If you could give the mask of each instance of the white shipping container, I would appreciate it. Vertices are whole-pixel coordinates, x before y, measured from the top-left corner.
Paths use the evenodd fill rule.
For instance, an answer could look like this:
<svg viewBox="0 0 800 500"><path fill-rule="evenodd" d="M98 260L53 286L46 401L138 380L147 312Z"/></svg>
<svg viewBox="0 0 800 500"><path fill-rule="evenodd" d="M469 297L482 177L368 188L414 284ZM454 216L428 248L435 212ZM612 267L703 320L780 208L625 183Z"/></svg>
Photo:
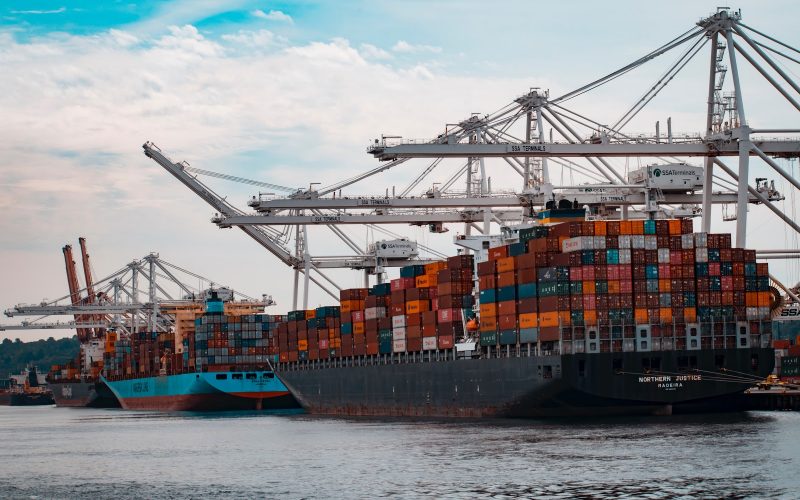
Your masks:
<svg viewBox="0 0 800 500"><path fill-rule="evenodd" d="M368 320L382 318L386 317L386 307L372 307L365 309L365 319Z"/></svg>
<svg viewBox="0 0 800 500"><path fill-rule="evenodd" d="M406 316L404 315L400 315L396 316L392 316L392 327L396 329L397 328L404 328L406 325Z"/></svg>
<svg viewBox="0 0 800 500"><path fill-rule="evenodd" d="M681 236L681 248L684 249L690 249L694 248L694 234L684 234L682 235Z"/></svg>
<svg viewBox="0 0 800 500"><path fill-rule="evenodd" d="M670 251L669 249L659 248L658 251L658 262L668 264L670 261Z"/></svg>
<svg viewBox="0 0 800 500"><path fill-rule="evenodd" d="M606 249L606 237L604 236L596 236L594 237L593 238L594 242L593 243L593 249L600 250Z"/></svg>
<svg viewBox="0 0 800 500"><path fill-rule="evenodd" d="M619 264L631 264L631 258L632 253L630 249L620 249L619 252Z"/></svg>
<svg viewBox="0 0 800 500"><path fill-rule="evenodd" d="M393 340L393 352L397 353L400 352L405 352L406 350L406 341L407 340L404 339L400 340Z"/></svg>
<svg viewBox="0 0 800 500"><path fill-rule="evenodd" d="M392 337L394 341L398 340L402 340L405 341L406 337L406 331L404 327L400 329L394 329L393 332Z"/></svg>
<svg viewBox="0 0 800 500"><path fill-rule="evenodd" d="M423 350L436 350L437 348L437 338L435 337L423 337L423 339L422 346Z"/></svg>
<svg viewBox="0 0 800 500"><path fill-rule="evenodd" d="M631 235L631 248L636 249L644 249L645 247L645 236L643 235Z"/></svg>
<svg viewBox="0 0 800 500"><path fill-rule="evenodd" d="M646 235L645 237L644 235L645 243L645 249L648 250L657 250L658 248L657 236L653 235Z"/></svg>
<svg viewBox="0 0 800 500"><path fill-rule="evenodd" d="M699 263L707 263L708 261L708 249L706 248L697 248L695 251L695 261Z"/></svg>
<svg viewBox="0 0 800 500"><path fill-rule="evenodd" d="M696 248L707 247L707 233L695 233L694 236L694 243Z"/></svg>
<svg viewBox="0 0 800 500"><path fill-rule="evenodd" d="M619 249L627 249L631 248L631 235L619 235L618 238L618 245Z"/></svg>
<svg viewBox="0 0 800 500"><path fill-rule="evenodd" d="M593 237L577 237L569 238L565 239L562 243L562 252L567 253L576 251L589 250L593 250Z"/></svg>

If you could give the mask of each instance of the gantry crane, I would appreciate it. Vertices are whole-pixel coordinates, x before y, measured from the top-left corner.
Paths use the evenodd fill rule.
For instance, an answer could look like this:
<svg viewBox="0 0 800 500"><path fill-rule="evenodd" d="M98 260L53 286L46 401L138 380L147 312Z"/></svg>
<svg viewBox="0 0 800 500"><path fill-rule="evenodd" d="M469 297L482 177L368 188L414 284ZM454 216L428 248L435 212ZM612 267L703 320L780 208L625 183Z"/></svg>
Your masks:
<svg viewBox="0 0 800 500"><path fill-rule="evenodd" d="M722 8L695 26L628 65L561 96L551 97L548 90L534 87L493 114L472 114L467 118L445 126L444 132L432 139L405 140L395 135L383 135L368 147L368 152L381 161L381 165L326 187L286 190L287 196L260 195L247 202L257 213L247 214L231 207L186 171L193 171L225 178L232 176L204 171L167 160L151 142L144 145L145 152L219 211L212 221L220 227L238 227L259 241L281 260L309 278L309 272L333 267L356 268L349 260L314 260L306 252L307 226L323 225L337 232L340 225L404 224L429 227L432 232L444 232L445 224L464 223L462 240L475 230L484 238L491 238L492 225L503 227L533 223L536 210L567 201L599 217L613 218L702 216L702 231L710 231L711 204L737 204L737 245L744 246L747 204L763 204L797 232L800 227L774 204L784 198L767 179L757 179L754 187L748 181L749 156L758 156L799 190L800 184L771 158L796 158L800 153L800 141L787 137L773 138L754 134L797 134L800 129L774 128L750 128L745 116L736 55L744 57L798 110L797 98L792 96L733 39L734 35L753 49L794 91L800 89L762 49L799 62L764 42L756 42L744 31L748 30L793 51L799 51L741 23L741 13ZM632 133L625 128L707 44L711 43L706 132L698 134L674 134L671 117L666 120L666 133L662 135L659 121L655 125L655 134ZM663 55L680 50L678 58L618 119L593 119L567 105L568 101L603 86ZM350 194L354 186L388 170L407 166L414 157L431 159L418 176L398 193L394 188L382 194ZM521 187L513 190L493 190L489 160L495 158L522 178ZM653 179L664 165L696 170L698 179L680 187L665 186ZM651 163L643 167L645 175L623 174L615 158L650 158ZM451 157L460 160L452 174L436 185L417 191L434 172L440 172ZM591 182L554 184L552 170L558 166ZM293 225L296 244L294 255L275 240L290 233ZM739 175L720 160L727 155L739 157ZM731 66L731 82L726 82L725 49ZM688 159L704 158L704 167L694 167ZM729 177L714 175L715 165ZM733 92L724 91L732 82Z"/></svg>

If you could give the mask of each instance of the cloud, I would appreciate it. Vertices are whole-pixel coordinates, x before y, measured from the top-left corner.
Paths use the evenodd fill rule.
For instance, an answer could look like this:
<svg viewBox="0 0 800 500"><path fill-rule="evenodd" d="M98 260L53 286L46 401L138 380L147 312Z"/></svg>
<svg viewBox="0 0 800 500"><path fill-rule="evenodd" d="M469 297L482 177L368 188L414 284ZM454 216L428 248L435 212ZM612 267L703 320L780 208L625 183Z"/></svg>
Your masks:
<svg viewBox="0 0 800 500"><path fill-rule="evenodd" d="M15 10L9 11L13 14L29 14L34 15L55 14L62 13L68 10L64 7L60 7L60 8L52 10Z"/></svg>
<svg viewBox="0 0 800 500"><path fill-rule="evenodd" d="M381 60L387 60L393 57L390 53L374 45L364 43L359 46L360 52L362 56L368 59Z"/></svg>
<svg viewBox="0 0 800 500"><path fill-rule="evenodd" d="M253 16L272 21L285 22L290 24L294 23L292 17L279 10L270 10L267 14L262 10L258 9L251 12Z"/></svg>
<svg viewBox="0 0 800 500"><path fill-rule="evenodd" d="M282 36L276 34L268 30L260 30L256 31L246 30L240 30L235 33L223 35L221 38L232 45L248 49L269 49L288 45L288 39Z"/></svg>
<svg viewBox="0 0 800 500"><path fill-rule="evenodd" d="M418 53L422 52L435 53L441 53L443 48L429 45L414 45L407 42L403 40L399 40L392 48L393 51L400 53Z"/></svg>

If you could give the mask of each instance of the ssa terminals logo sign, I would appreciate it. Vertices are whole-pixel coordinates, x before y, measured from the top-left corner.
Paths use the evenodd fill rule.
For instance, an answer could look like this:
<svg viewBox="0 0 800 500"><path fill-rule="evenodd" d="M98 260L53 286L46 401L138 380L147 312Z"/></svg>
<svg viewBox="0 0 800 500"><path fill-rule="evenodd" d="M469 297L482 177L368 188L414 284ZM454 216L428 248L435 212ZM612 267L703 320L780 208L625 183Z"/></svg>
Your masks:
<svg viewBox="0 0 800 500"><path fill-rule="evenodd" d="M662 172L661 169L657 168L655 170L654 168L653 175L656 177L660 177Z"/></svg>

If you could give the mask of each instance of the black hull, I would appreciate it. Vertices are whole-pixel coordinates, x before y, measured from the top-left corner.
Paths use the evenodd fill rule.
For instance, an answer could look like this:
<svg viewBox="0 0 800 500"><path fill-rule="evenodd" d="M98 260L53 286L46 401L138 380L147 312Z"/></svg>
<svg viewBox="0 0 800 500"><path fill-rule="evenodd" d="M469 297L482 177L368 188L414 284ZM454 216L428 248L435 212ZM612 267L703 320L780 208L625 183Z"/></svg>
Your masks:
<svg viewBox="0 0 800 500"><path fill-rule="evenodd" d="M3 394L0 398L0 405L11 406L35 406L54 405L54 400L50 393L40 394L12 393L10 394Z"/></svg>
<svg viewBox="0 0 800 500"><path fill-rule="evenodd" d="M275 370L277 374L305 409L314 414L374 416L479 417L535 417L663 414L743 410L748 407L743 392L772 371L774 360L773 349L742 349L582 354L417 362L389 363L387 358L374 358L366 363L387 363L363 366L317 367L313 365L286 364ZM644 367L658 365L648 375ZM720 372L721 363L728 372Z"/></svg>
<svg viewBox="0 0 800 500"><path fill-rule="evenodd" d="M102 408L120 408L121 406L119 402L110 389L102 381L83 381L61 382L56 381L50 383L56 405L60 407L79 407Z"/></svg>

